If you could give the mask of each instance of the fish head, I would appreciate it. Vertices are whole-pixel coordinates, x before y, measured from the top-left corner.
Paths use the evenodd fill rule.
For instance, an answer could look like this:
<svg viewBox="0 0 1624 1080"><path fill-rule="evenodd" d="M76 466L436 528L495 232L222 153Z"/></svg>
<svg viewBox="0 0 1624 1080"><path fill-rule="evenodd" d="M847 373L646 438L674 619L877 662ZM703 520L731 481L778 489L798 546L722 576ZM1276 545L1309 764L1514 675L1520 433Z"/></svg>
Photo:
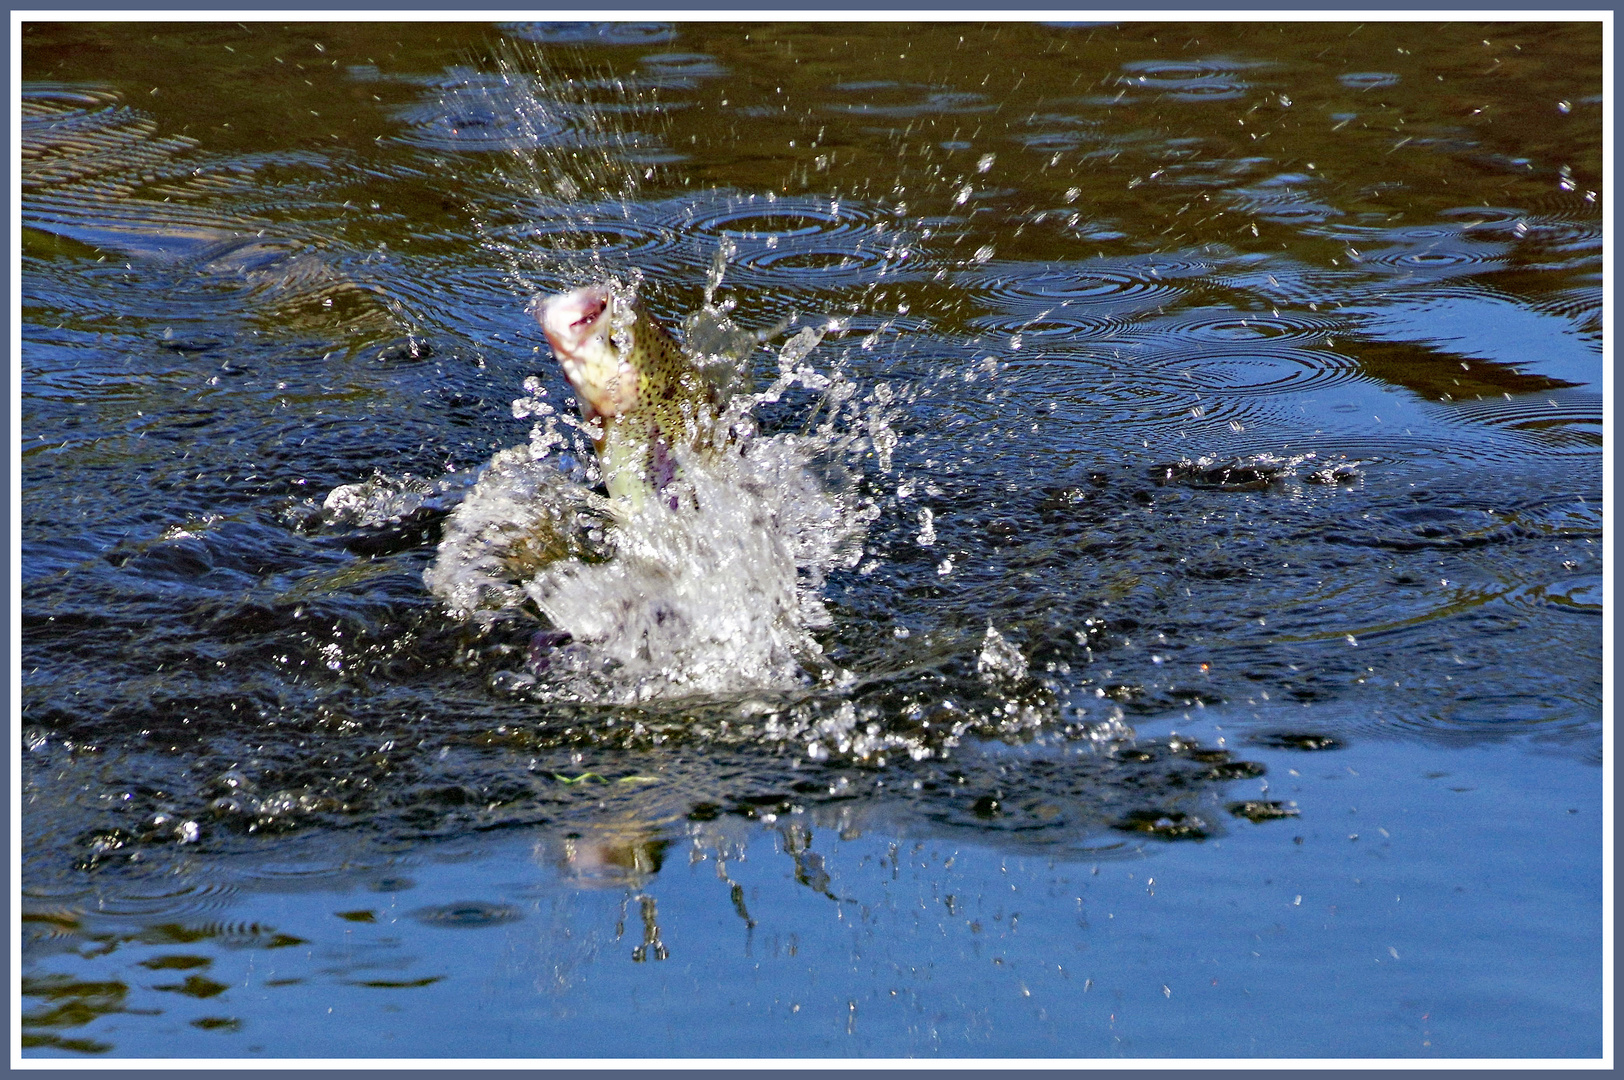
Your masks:
<svg viewBox="0 0 1624 1080"><path fill-rule="evenodd" d="M589 419L596 417L611 419L626 414L638 404L639 373L632 359L636 353L631 335L635 334L635 312L608 283L581 288L540 301L532 308L550 346L581 403L583 414Z"/></svg>

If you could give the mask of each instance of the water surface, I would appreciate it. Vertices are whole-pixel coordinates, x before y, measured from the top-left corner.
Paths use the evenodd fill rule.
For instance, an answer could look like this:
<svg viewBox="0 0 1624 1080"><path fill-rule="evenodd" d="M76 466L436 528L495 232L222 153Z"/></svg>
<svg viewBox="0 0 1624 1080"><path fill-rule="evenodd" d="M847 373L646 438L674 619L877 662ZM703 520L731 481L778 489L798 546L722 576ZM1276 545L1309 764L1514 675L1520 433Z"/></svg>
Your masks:
<svg viewBox="0 0 1624 1080"><path fill-rule="evenodd" d="M36 24L23 28L22 474L24 1054L81 1057L1284 1056L1593 1057L1601 1055L1601 31L1591 24L1380 25ZM518 583L464 619L432 570L472 551L459 506L522 510L484 469L498 451L531 445L546 476L589 490L591 459L528 302L614 274L671 327L705 304L745 329L789 328L744 357L758 394L750 477L729 473L704 514L683 524L689 559L636 562L633 531L609 563L571 567L541 608L579 640L559 647ZM783 343L808 327L822 339L799 359Z"/></svg>

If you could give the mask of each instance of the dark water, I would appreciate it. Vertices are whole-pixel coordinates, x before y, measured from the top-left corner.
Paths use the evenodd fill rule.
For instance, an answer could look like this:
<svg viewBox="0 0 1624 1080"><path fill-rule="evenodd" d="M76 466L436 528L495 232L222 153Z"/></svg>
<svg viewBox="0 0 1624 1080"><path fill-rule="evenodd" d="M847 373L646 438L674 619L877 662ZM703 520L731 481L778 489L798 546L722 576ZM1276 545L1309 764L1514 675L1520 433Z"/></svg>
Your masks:
<svg viewBox="0 0 1624 1080"><path fill-rule="evenodd" d="M1601 38L1594 25L232 25L27 25L23 34L22 760L25 1055L209 1057L1150 1056L1598 1057L1602 1051ZM801 569L830 618L792 627L809 641L790 676L749 667L687 695L620 667L593 684L550 683L529 665L537 622L510 610L489 626L452 617L423 580L470 473L532 430L511 408L531 375L560 403L568 392L525 305L535 295L640 270L648 306L671 325L699 305L719 247L741 325L840 323L807 358L851 397L798 388L757 410L764 440L835 424L806 469L868 516L860 559ZM321 508L333 490L364 482L391 512L350 518ZM753 355L759 383L775 373L775 344Z"/></svg>

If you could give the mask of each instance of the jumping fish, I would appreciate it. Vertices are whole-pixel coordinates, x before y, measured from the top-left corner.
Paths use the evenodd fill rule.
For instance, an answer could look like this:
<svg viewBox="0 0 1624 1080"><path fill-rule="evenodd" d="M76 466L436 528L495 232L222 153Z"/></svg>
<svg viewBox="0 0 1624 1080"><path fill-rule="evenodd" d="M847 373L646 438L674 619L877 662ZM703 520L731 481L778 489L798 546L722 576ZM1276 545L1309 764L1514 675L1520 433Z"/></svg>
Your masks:
<svg viewBox="0 0 1624 1080"><path fill-rule="evenodd" d="M534 301L530 308L575 393L609 498L600 499L537 461L528 445L498 453L447 522L435 564L425 572L430 587L455 611L466 613L517 603L524 583L559 561L599 562L613 556L613 522L663 500L676 510L679 496L671 488L683 461L710 458L742 445L726 419L726 406L743 381L741 370L750 351L783 330L789 319L767 331L743 331L710 303L683 322L686 350L638 303L632 290L613 280ZM533 666L542 667L559 642L541 635L535 643Z"/></svg>
<svg viewBox="0 0 1624 1080"><path fill-rule="evenodd" d="M596 449L605 484L611 498L627 506L639 506L650 492L661 492L675 476L677 450L705 449L714 445L713 427L722 400L719 386L629 294L612 283L585 287L538 302L534 313L576 396Z"/></svg>

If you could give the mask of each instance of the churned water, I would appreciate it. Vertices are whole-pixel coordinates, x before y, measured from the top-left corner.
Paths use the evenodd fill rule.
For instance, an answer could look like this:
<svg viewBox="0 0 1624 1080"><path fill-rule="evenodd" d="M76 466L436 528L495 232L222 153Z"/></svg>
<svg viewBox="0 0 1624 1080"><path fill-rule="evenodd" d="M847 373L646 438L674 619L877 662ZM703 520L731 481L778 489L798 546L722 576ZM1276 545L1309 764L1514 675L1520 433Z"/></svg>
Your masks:
<svg viewBox="0 0 1624 1080"><path fill-rule="evenodd" d="M1601 28L1595 24L32 24L22 28L22 782L23 1054L80 1057L1599 1057L1603 1052ZM613 279L728 386L725 454L678 453L672 485L637 508L610 503L576 405L531 312L538 297ZM562 546L516 571L514 554L545 525Z"/></svg>

